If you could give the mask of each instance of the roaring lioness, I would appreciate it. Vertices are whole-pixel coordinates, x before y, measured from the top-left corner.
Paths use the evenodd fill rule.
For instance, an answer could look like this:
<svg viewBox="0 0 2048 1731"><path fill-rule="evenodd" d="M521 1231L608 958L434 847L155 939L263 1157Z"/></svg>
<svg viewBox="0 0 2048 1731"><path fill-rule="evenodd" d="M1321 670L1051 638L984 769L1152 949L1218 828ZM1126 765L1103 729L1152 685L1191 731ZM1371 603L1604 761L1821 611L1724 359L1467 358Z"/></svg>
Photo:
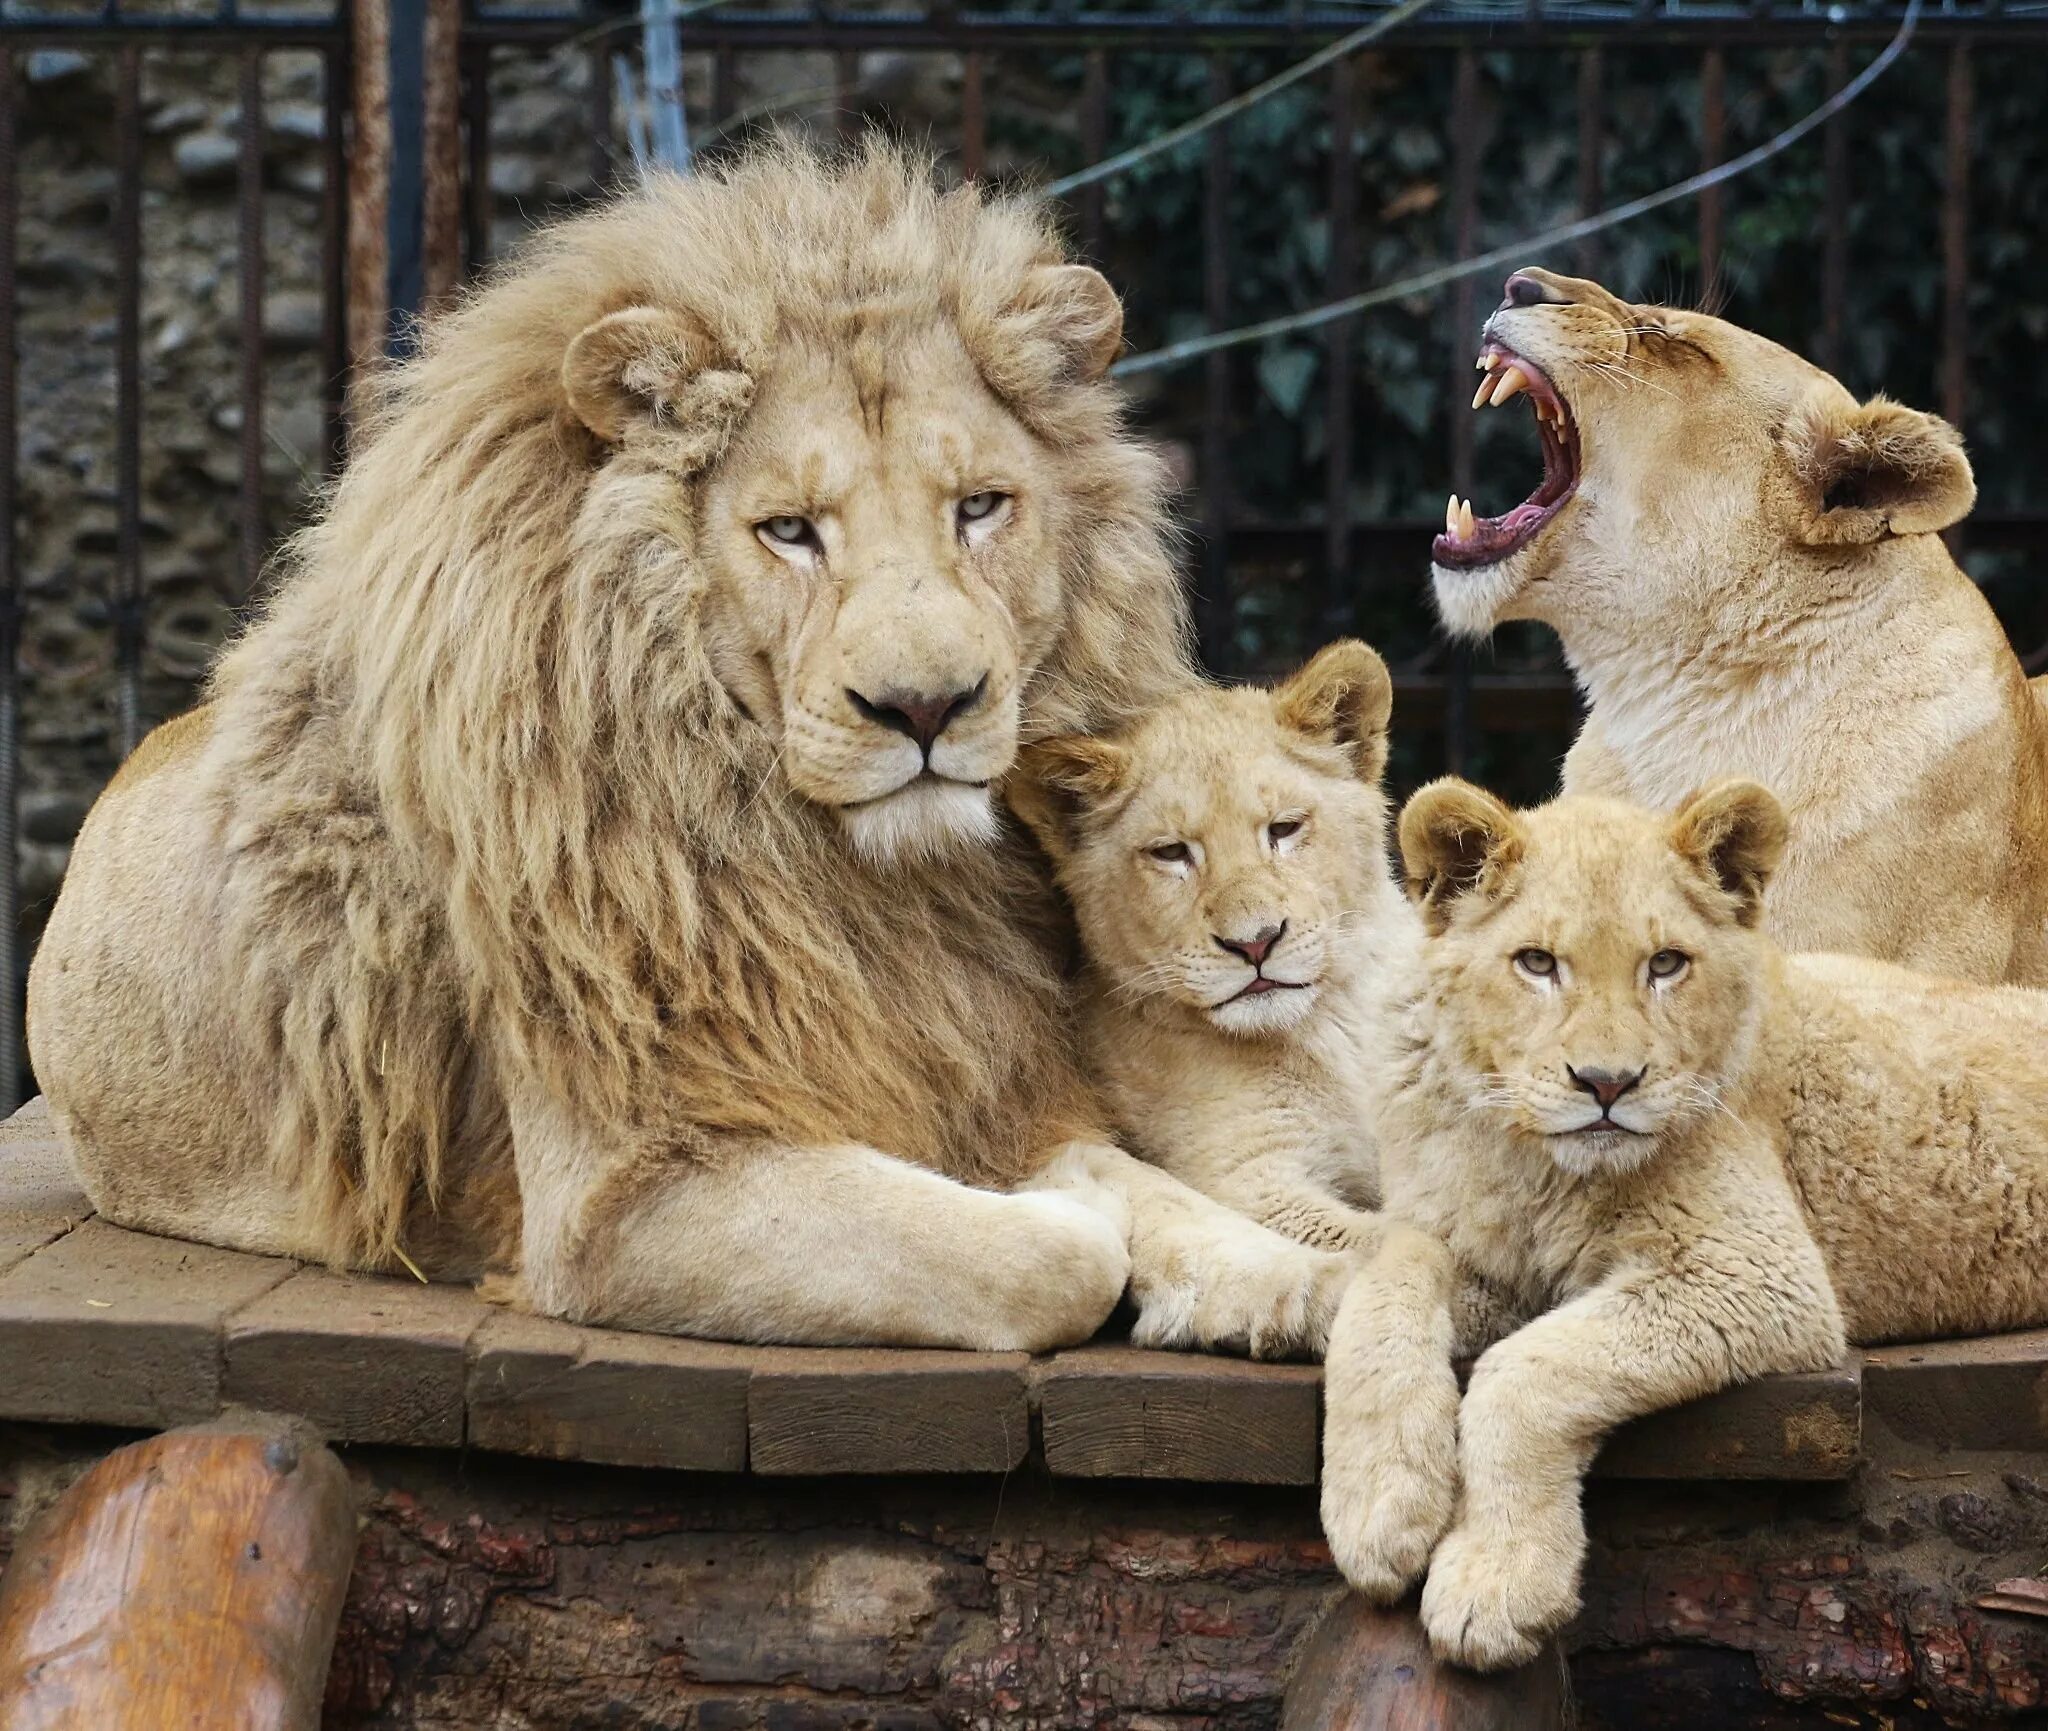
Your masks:
<svg viewBox="0 0 2048 1731"><path fill-rule="evenodd" d="M1786 955L1760 930L1767 887L1788 835L1783 808L1755 783L1719 783L1670 818L1602 797L1570 796L1523 815L1461 782L1439 782L1414 795L1398 824L1405 873L1429 929L1376 1114L1387 1238L1347 1296L1329 1344L1324 1522L1346 1575L1375 1597L1396 1598L1428 1567L1422 1614L1440 1654L1482 1668L1521 1662L1574 1612L1583 1546L1579 1478L1608 1430L1627 1419L1769 1372L1825 1367L1855 1343L2000 1330L2048 1320L2048 993L1949 982L1859 957ZM1452 1368L1451 1304L1464 1271L1490 1279L1537 1317L1481 1355L1462 1400Z"/></svg>
<svg viewBox="0 0 2048 1731"><path fill-rule="evenodd" d="M1769 927L1790 948L1850 951L1980 982L2048 982L2048 721L1990 608L1938 538L1974 503L1974 481L1957 432L1940 419L1877 397L1860 404L1834 379L1771 341L1705 314L1622 302L1596 284L1532 269L1516 272L1484 331L1476 407L1527 400L1542 438L1545 478L1527 502L1490 519L1455 498L1433 550L1436 603L1450 628L1476 637L1504 619L1536 619L1555 627L1591 710L1563 771L1566 791L1615 794L1669 810L1706 779L1739 774L1772 786L1793 817L1791 849L1769 895Z"/></svg>
<svg viewBox="0 0 2048 1731"><path fill-rule="evenodd" d="M427 334L424 353L389 376L330 506L293 549L273 601L220 667L206 708L152 735L93 809L34 967L30 1008L33 1062L96 1207L117 1223L248 1249L460 1277L517 1272L535 1308L575 1319L761 1341L1038 1347L1087 1337L1131 1284L1145 1339L1315 1348L1346 1264L1262 1230L1111 1147L1063 1019L1062 929L1030 850L1001 833L988 790L1029 735L1110 725L1189 685L1182 600L1161 536L1163 466L1124 434L1108 370L1122 314L1101 276L1064 258L1044 206L937 189L925 165L879 144L835 164L783 146L558 227Z"/></svg>

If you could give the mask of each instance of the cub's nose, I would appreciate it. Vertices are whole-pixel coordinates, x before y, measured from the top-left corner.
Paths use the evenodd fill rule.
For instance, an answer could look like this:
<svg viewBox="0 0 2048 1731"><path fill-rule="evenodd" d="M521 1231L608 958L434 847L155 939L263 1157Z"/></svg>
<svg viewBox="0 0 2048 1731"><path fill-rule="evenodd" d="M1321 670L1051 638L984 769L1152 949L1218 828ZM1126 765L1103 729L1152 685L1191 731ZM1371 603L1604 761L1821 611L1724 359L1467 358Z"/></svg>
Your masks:
<svg viewBox="0 0 2048 1731"><path fill-rule="evenodd" d="M1575 1067L1568 1064L1567 1070L1574 1084L1592 1095L1605 1112L1641 1082L1646 1071L1646 1065L1632 1073L1614 1069L1594 1067Z"/></svg>
<svg viewBox="0 0 2048 1731"><path fill-rule="evenodd" d="M1249 939L1235 939L1214 933L1214 941L1224 950L1240 957L1256 968L1260 967L1285 934L1286 921L1279 924L1264 927Z"/></svg>
<svg viewBox="0 0 2048 1731"><path fill-rule="evenodd" d="M973 710L984 698L988 681L986 673L969 688L948 693L930 694L891 689L871 698L849 686L844 692L854 710L870 722L909 737L927 757L936 741L955 720Z"/></svg>

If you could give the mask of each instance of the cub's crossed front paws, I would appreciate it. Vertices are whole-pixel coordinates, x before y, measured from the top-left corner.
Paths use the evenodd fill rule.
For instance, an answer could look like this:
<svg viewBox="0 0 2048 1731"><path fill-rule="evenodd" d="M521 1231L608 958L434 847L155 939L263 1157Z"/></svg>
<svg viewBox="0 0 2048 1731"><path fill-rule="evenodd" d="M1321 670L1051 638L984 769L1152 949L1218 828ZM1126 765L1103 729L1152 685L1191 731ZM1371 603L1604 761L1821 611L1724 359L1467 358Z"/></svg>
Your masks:
<svg viewBox="0 0 2048 1731"><path fill-rule="evenodd" d="M1447 1376L1447 1396L1429 1384L1406 1389L1404 1410L1379 1414L1370 1422L1353 1422L1333 1404L1326 1431L1321 1494L1322 1524L1336 1564L1352 1587L1377 1603L1390 1604L1402 1598L1427 1569L1433 1549L1455 1514L1458 1486L1456 1443L1457 1389Z"/></svg>
<svg viewBox="0 0 2048 1731"><path fill-rule="evenodd" d="M1436 1548L1422 1597L1421 1614L1433 1649L1445 1661L1485 1672L1527 1663L1578 1610L1578 1581L1584 1536L1575 1512L1518 1510L1514 1526L1462 1520Z"/></svg>
<svg viewBox="0 0 2048 1731"><path fill-rule="evenodd" d="M1250 1221L1194 1220L1162 1227L1134 1258L1131 1294L1139 1310L1132 1341L1139 1346L1243 1352L1255 1358L1321 1355L1338 1302L1355 1266L1349 1256L1310 1249Z"/></svg>

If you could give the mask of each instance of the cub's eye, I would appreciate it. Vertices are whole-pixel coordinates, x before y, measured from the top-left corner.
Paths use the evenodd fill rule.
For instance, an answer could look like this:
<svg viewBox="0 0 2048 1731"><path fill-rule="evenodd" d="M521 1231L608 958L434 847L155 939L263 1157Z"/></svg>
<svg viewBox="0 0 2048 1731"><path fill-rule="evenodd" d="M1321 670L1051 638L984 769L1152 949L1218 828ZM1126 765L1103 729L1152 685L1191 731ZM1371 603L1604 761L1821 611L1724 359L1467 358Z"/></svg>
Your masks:
<svg viewBox="0 0 2048 1731"><path fill-rule="evenodd" d="M1170 864L1190 863L1192 859L1192 851L1184 841L1170 841L1154 844L1144 850L1150 858L1161 863Z"/></svg>
<svg viewBox="0 0 2048 1731"><path fill-rule="evenodd" d="M814 525L809 518L797 515L782 515L763 520L755 525L757 535L772 548L815 548L818 544L818 536Z"/></svg>
<svg viewBox="0 0 2048 1731"><path fill-rule="evenodd" d="M1010 496L997 490L985 490L964 497L958 503L956 509L958 517L962 523L981 521L995 514Z"/></svg>
<svg viewBox="0 0 2048 1731"><path fill-rule="evenodd" d="M1513 965L1522 973L1533 978L1546 979L1554 976L1557 968L1556 959L1552 953L1541 948L1524 948L1514 954Z"/></svg>
<svg viewBox="0 0 2048 1731"><path fill-rule="evenodd" d="M1276 844L1298 835L1304 828L1307 820L1303 817L1290 816L1273 820L1268 824L1266 833L1269 843Z"/></svg>
<svg viewBox="0 0 2048 1731"><path fill-rule="evenodd" d="M1647 963L1648 973L1653 979L1666 980L1674 979L1685 971L1689 964L1689 957L1682 952L1672 949L1663 949L1653 954Z"/></svg>

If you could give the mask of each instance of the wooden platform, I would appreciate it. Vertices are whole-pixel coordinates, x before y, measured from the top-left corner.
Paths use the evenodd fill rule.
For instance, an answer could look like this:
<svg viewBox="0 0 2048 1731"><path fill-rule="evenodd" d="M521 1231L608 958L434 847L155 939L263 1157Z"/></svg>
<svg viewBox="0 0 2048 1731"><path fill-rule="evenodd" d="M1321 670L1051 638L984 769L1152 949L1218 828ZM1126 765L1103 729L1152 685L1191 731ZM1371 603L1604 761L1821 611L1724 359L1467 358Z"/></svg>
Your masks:
<svg viewBox="0 0 2048 1731"><path fill-rule="evenodd" d="M0 1419L168 1428L242 1405L302 1415L335 1441L478 1449L596 1463L778 1475L1008 1472L1035 1454L1053 1476L1312 1485L1318 1460L1320 1370L1101 1343L1049 1355L749 1348L572 1326L488 1307L464 1289L326 1271L122 1230L92 1217L36 1102L0 1126ZM1978 1447L2048 1446L2048 1330L1988 1340L1882 1350L1831 1373L1775 1378L1637 1423L1615 1436L1594 1470L1605 1476L1662 1479L1843 1479L1856 1469L1866 1413L1920 1438Z"/></svg>

